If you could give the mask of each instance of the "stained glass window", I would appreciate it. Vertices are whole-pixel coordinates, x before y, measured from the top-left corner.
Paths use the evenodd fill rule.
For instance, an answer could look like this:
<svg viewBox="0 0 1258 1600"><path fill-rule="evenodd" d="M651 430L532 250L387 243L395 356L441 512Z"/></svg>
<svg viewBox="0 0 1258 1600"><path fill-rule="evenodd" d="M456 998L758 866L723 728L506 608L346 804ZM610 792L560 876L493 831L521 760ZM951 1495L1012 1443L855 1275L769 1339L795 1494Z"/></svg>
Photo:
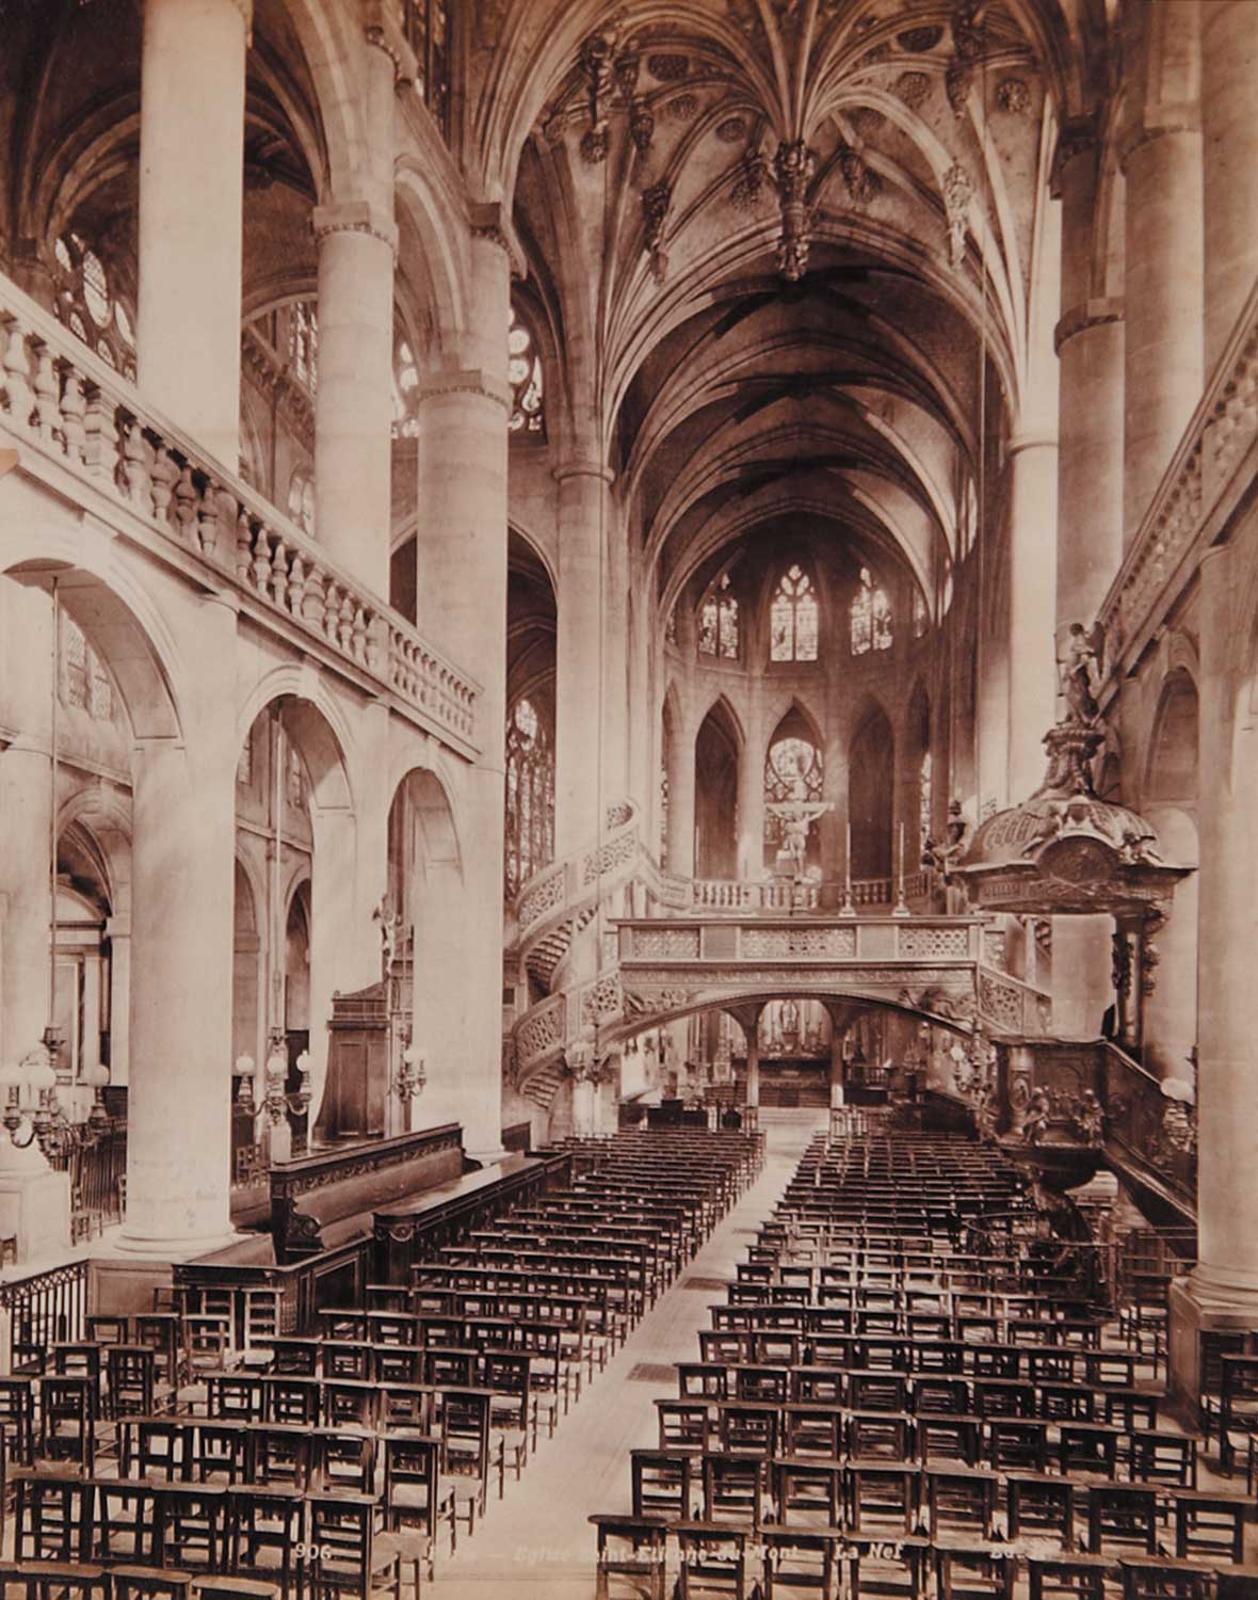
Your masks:
<svg viewBox="0 0 1258 1600"><path fill-rule="evenodd" d="M286 795L289 806L301 808L305 802L305 775L301 755L294 745L288 744L287 749Z"/></svg>
<svg viewBox="0 0 1258 1600"><path fill-rule="evenodd" d="M505 896L514 898L529 878L552 860L554 844L554 763L550 735L532 701L522 697L509 713L506 740L506 805Z"/></svg>
<svg viewBox="0 0 1258 1600"><path fill-rule="evenodd" d="M859 584L850 607L851 639L851 654L860 655L873 650L890 649L893 639L890 601L885 590L876 584L869 568L861 567Z"/></svg>
<svg viewBox="0 0 1258 1600"><path fill-rule="evenodd" d="M106 668L77 623L63 611L60 617L60 698L65 705L86 711L94 720L108 721L113 719L115 708L113 685Z"/></svg>
<svg viewBox="0 0 1258 1600"><path fill-rule="evenodd" d="M392 433L394 438L416 437L418 433L417 407L420 378L416 359L409 341L402 337L395 347Z"/></svg>
<svg viewBox="0 0 1258 1600"><path fill-rule="evenodd" d="M294 471L290 484L288 496L288 514L307 534L313 537L315 533L315 492L313 480L308 470L300 467Z"/></svg>
<svg viewBox="0 0 1258 1600"><path fill-rule="evenodd" d="M508 377L514 394L509 425L511 433L545 437L543 374L542 365L531 330L512 305L508 341Z"/></svg>
<svg viewBox="0 0 1258 1600"><path fill-rule="evenodd" d="M723 659L737 659L739 652L739 602L731 592L730 577L727 571L719 580L703 603L699 618L699 654Z"/></svg>
<svg viewBox="0 0 1258 1600"><path fill-rule="evenodd" d="M676 608L670 611L666 621L665 632L665 643L676 648L678 642Z"/></svg>
<svg viewBox="0 0 1258 1600"><path fill-rule="evenodd" d="M55 307L59 320L92 349L112 368L134 381L136 374L134 329L129 312L117 295L110 271L99 254L77 232L70 232L55 240L54 256L57 287Z"/></svg>
<svg viewBox="0 0 1258 1600"><path fill-rule="evenodd" d="M764 772L764 798L767 803L778 804L789 801L819 802L822 794L823 776L823 754L812 741L797 734L790 734L774 740L767 753ZM781 820L766 809L765 820L765 839L771 846L781 844L783 835Z"/></svg>
<svg viewBox="0 0 1258 1600"><path fill-rule="evenodd" d="M914 586L912 602L912 629L914 639L921 639L928 630L929 622L929 614L924 595L918 587Z"/></svg>
<svg viewBox="0 0 1258 1600"><path fill-rule="evenodd" d="M794 564L781 576L771 606L771 660L779 662L798 661L816 661L818 653L819 612L817 600L811 577L798 564Z"/></svg>
<svg viewBox="0 0 1258 1600"><path fill-rule="evenodd" d="M298 300L292 304L289 334L289 353L293 368L299 380L313 392L317 385L318 347L318 328L317 303L306 300Z"/></svg>

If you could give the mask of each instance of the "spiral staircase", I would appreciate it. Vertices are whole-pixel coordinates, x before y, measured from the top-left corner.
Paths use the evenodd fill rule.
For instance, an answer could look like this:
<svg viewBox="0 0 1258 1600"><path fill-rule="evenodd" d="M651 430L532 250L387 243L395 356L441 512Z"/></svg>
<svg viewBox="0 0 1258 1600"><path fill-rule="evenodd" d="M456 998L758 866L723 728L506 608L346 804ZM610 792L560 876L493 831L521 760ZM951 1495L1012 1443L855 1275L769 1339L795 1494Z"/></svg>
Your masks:
<svg viewBox="0 0 1258 1600"><path fill-rule="evenodd" d="M526 883L515 903L515 953L539 998L515 1020L506 1055L517 1092L540 1109L548 1111L564 1074L566 1048L584 1036L624 1028L630 1013L646 1027L669 1018L643 1015L639 995L625 990L621 946L630 951L643 942L642 925L648 921L647 938L659 948L701 948L704 928L722 922L725 934L765 951L774 940L783 954L826 955L859 962L865 941L880 948L860 969L869 977L870 961L893 964L888 1000L955 1027L979 1029L991 1039L1048 1035L1051 1016L1049 996L1006 971L1002 938L994 922L977 927L975 918L913 917L898 919L877 912L849 920L822 912L815 898L800 904L777 882L720 883L672 877L661 870L646 842L640 810L630 800L609 808L602 840L544 868ZM945 951L957 969L949 996L921 984ZM601 918L636 919L634 936L627 930L593 948ZM807 931L793 919L801 909L808 918Z"/></svg>

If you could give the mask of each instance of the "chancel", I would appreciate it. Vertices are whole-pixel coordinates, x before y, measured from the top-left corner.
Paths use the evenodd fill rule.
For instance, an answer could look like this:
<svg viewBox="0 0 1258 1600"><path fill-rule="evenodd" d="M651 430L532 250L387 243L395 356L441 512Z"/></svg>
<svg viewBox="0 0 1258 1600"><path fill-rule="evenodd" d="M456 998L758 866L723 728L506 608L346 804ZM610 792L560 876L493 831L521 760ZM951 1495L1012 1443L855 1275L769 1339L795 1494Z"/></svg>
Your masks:
<svg viewBox="0 0 1258 1600"><path fill-rule="evenodd" d="M1258 0L0 0L0 1600L420 1600L858 1599L1217 1600L1258 1595L1258 1072L1253 1035L1258 895Z"/></svg>

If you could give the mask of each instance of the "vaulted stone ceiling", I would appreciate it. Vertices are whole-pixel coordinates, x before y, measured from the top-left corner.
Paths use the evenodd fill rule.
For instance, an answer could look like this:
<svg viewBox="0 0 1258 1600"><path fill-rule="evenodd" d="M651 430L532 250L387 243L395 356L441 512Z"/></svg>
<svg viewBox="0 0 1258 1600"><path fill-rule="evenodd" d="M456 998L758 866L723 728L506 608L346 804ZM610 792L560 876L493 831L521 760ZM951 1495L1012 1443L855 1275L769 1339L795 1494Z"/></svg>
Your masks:
<svg viewBox="0 0 1258 1600"><path fill-rule="evenodd" d="M559 449L609 460L630 506L631 533L666 602L720 546L797 515L822 516L857 547L903 561L937 609L958 547L960 510L973 490L984 442L1036 429L1045 398L1036 365L1051 348L1057 247L1049 177L1060 121L1093 103L1108 25L1103 4L1018 0L892 5L885 0L692 0L692 4L503 8L500 50L478 57L486 91L474 120L483 160L529 111L529 131L503 166L532 286L566 355L562 392L549 398Z"/></svg>

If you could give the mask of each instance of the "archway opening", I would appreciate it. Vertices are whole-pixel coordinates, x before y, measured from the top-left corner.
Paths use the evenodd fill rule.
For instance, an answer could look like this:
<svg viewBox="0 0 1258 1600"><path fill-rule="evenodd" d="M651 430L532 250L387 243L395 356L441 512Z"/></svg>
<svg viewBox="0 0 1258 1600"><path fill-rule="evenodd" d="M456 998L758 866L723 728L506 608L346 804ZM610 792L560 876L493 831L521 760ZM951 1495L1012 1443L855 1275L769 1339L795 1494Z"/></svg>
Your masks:
<svg viewBox="0 0 1258 1600"><path fill-rule="evenodd" d="M732 879L737 875L737 815L740 738L731 716L723 704L719 703L705 716L695 742L695 868L697 878Z"/></svg>
<svg viewBox="0 0 1258 1600"><path fill-rule="evenodd" d="M895 763L894 738L889 719L877 708L868 713L853 740L849 760L849 810L853 880L863 884L873 882L879 891L872 897L878 902L889 898L893 864L893 803Z"/></svg>

